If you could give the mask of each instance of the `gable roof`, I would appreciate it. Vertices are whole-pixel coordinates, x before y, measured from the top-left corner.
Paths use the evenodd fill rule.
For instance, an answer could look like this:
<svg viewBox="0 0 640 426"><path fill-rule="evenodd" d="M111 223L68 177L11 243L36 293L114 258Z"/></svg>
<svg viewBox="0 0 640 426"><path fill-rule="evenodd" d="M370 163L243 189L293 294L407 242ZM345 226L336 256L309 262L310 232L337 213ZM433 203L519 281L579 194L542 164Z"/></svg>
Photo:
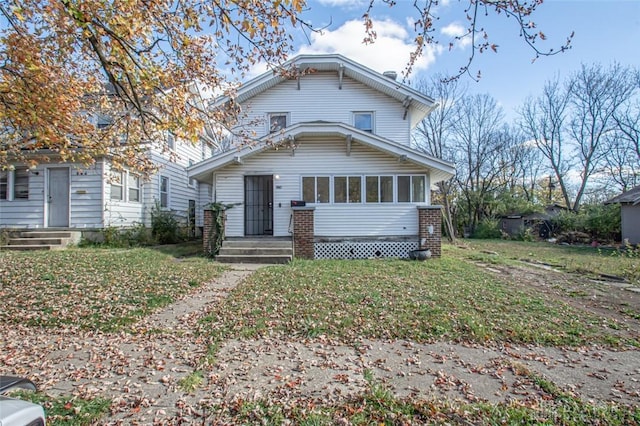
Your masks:
<svg viewBox="0 0 640 426"><path fill-rule="evenodd" d="M299 55L285 62L280 69L285 72L292 69L298 71L304 75L297 77L304 85L305 72L309 73L325 71L336 71L339 85L344 77L349 77L373 89L383 93L395 99L411 112L411 128L415 127L424 117L437 107L434 99L392 78L377 72L339 54L323 54L319 55ZM242 84L235 93L235 101L241 104L280 83L287 80L287 76L275 71L268 71L257 77ZM211 107L219 107L231 99L227 96L214 100Z"/></svg>
<svg viewBox="0 0 640 426"><path fill-rule="evenodd" d="M398 158L399 160L411 162L429 170L432 184L451 178L455 174L454 164L415 150L409 147L361 130L347 124L334 122L315 121L295 124L285 129L282 133L265 135L257 145L246 145L238 149L225 152L191 166L187 169L190 177L203 181L209 181L214 171L233 163L239 163L243 159L257 154L284 143L307 137L320 137L334 136L343 137Z"/></svg>
<svg viewBox="0 0 640 426"><path fill-rule="evenodd" d="M639 185L621 194L606 201L605 200L605 204L616 204L616 203L637 205L640 204L640 185Z"/></svg>

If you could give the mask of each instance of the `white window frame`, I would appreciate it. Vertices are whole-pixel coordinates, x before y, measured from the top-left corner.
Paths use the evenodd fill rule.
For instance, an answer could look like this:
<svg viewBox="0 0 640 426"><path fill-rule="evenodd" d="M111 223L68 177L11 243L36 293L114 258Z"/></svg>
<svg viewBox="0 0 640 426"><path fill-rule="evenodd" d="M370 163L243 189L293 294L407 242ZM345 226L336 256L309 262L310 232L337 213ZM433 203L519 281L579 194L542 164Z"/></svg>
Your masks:
<svg viewBox="0 0 640 426"><path fill-rule="evenodd" d="M334 175L330 181L332 194L331 199L333 204L363 204L363 175L351 174L342 174L340 175ZM335 202L335 178L346 178L346 201L342 202ZM360 178L360 191L359 193L360 197L360 201L351 201L350 196L350 180L354 178Z"/></svg>
<svg viewBox="0 0 640 426"><path fill-rule="evenodd" d="M375 133L375 115L373 111L354 111L353 114L353 126L358 129L367 132L371 133ZM358 128L357 121L357 117L360 116L364 116L366 115L370 116L370 118L371 124L370 129L359 127Z"/></svg>
<svg viewBox="0 0 640 426"><path fill-rule="evenodd" d="M125 179L126 173L123 171L111 171L110 186L110 201L125 201ZM114 197L114 187L120 188L120 197Z"/></svg>
<svg viewBox="0 0 640 426"><path fill-rule="evenodd" d="M159 188L158 186L159 193L159 197L160 207L163 209L170 209L170 196L171 186L170 177L161 175L159 177ZM163 204L163 194L167 195L166 196L166 203ZM166 182L166 189L167 190L163 191L163 182Z"/></svg>
<svg viewBox="0 0 640 426"><path fill-rule="evenodd" d="M333 202L333 196L332 186L333 181L331 176L327 175L310 175L308 176L301 176L300 186L301 190L301 199L305 200L304 199L304 179L314 179L314 201L306 201L310 203L325 204L329 204ZM318 179L321 178L328 179L328 200L324 201L319 200L318 193Z"/></svg>
<svg viewBox="0 0 640 426"><path fill-rule="evenodd" d="M169 150L174 151L176 151L176 143L177 143L175 134L174 133L170 131L166 131L165 136L165 141L167 146Z"/></svg>
<svg viewBox="0 0 640 426"><path fill-rule="evenodd" d="M20 167L15 169L13 172L13 180L12 184L13 194L12 200L28 200L30 191L30 173L28 167ZM17 191L18 184L18 172L25 173L22 177L26 179L26 184L23 185L26 186L26 196L19 195L19 191Z"/></svg>
<svg viewBox="0 0 640 426"><path fill-rule="evenodd" d="M275 133L279 132L290 125L289 113L281 112L276 112L272 113L269 113L267 119L268 117L267 124L267 134ZM284 118L285 123L284 127L273 128L273 124L274 124L272 120L277 117Z"/></svg>
<svg viewBox="0 0 640 426"><path fill-rule="evenodd" d="M128 202L139 203L142 201L142 197L141 180L140 176L130 172L127 172L127 189L126 187L127 200ZM137 199L132 199L131 194L132 190L137 192ZM137 184L132 186L132 179Z"/></svg>
<svg viewBox="0 0 640 426"><path fill-rule="evenodd" d="M394 175L386 174L388 175L364 175L364 202L368 204L393 204L396 200L395 195L396 191L395 189L396 185ZM367 198L368 194L367 181L368 178L377 178L377 201L368 201ZM382 178L391 178L391 201L382 201Z"/></svg>
<svg viewBox="0 0 640 426"><path fill-rule="evenodd" d="M426 203L427 198L428 182L427 176L423 174L403 174L396 176L396 181L394 186L396 202L405 204L412 203ZM409 201L399 201L399 177L409 177ZM424 178L424 189L422 193L423 200L419 201L416 201L414 195L414 178Z"/></svg>

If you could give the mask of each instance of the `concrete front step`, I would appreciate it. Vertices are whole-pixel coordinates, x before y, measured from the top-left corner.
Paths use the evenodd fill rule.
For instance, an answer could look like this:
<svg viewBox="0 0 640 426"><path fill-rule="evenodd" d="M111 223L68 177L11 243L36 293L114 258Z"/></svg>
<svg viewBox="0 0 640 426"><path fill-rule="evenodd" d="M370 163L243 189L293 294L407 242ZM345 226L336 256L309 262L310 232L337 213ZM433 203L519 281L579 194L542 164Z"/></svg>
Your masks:
<svg viewBox="0 0 640 426"><path fill-rule="evenodd" d="M4 246L0 246L0 250L51 250L62 249L72 243L78 243L81 238L81 232L70 230L57 230L18 230L10 233L11 237Z"/></svg>
<svg viewBox="0 0 640 426"><path fill-rule="evenodd" d="M292 241L289 239L225 239L223 242L223 247L228 248L277 248L292 249Z"/></svg>
<svg viewBox="0 0 640 426"><path fill-rule="evenodd" d="M234 256L241 256L264 255L285 255L292 256L292 251L291 247L287 248L281 248L259 247L239 247L237 248L227 247L224 246L220 248L219 255Z"/></svg>
<svg viewBox="0 0 640 426"><path fill-rule="evenodd" d="M20 238L64 238L71 239L74 233L70 231L22 231L18 234L20 234Z"/></svg>
<svg viewBox="0 0 640 426"><path fill-rule="evenodd" d="M64 246L58 245L54 246L50 245L6 245L0 247L0 251L4 250L19 251L47 250L60 250L64 248Z"/></svg>
<svg viewBox="0 0 640 426"><path fill-rule="evenodd" d="M224 240L219 253L216 257L217 261L225 263L257 263L280 264L287 263L293 258L292 241L288 238L229 238Z"/></svg>
<svg viewBox="0 0 640 426"><path fill-rule="evenodd" d="M19 245L65 245L69 242L69 238L12 238L8 240L8 245L12 246Z"/></svg>
<svg viewBox="0 0 640 426"><path fill-rule="evenodd" d="M219 255L215 258L217 262L226 263L253 263L276 264L285 264L291 262L291 256L287 255L254 255L240 256L234 255L230 256L226 255Z"/></svg>

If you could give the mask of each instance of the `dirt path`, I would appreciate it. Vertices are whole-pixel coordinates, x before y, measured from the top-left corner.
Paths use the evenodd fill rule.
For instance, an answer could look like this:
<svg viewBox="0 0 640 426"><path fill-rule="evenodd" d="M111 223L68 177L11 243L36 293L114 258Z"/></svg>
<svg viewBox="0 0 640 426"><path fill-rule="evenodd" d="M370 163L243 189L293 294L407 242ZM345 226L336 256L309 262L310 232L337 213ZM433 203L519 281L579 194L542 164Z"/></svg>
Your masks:
<svg viewBox="0 0 640 426"><path fill-rule="evenodd" d="M402 341L362 341L350 346L326 340L231 340L224 342L211 366L203 369L201 382L192 393L185 392L184 380L194 377L193 370L200 369L207 350L206 344L191 333L193 323L206 314L212 304L221 303L228 292L256 269L243 266L227 272L192 295L145 319L136 325L139 334L109 334L71 330L50 331L19 327L2 329L3 340L0 344L0 363L3 373L31 376L46 393L90 397L101 396L113 398L112 413L104 422L110 424L201 424L215 419L208 407L239 399L274 398L283 403L289 400L313 399L318 401L331 402L365 390L372 380L387 386L398 396L441 397L470 401L505 402L544 396L532 378L537 375L550 380L565 391L595 402L640 403L640 351L632 350L619 352L594 347L572 350L531 346L489 347L443 343L424 344Z"/></svg>

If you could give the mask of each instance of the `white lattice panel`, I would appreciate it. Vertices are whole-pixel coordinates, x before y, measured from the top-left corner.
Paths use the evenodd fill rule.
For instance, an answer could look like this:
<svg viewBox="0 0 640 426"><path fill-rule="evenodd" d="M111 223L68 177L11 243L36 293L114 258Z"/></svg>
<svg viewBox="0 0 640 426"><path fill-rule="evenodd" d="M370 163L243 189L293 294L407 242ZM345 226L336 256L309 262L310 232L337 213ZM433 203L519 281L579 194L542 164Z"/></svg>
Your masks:
<svg viewBox="0 0 640 426"><path fill-rule="evenodd" d="M344 242L326 242L314 244L314 254L316 259L346 259L379 258L391 258L395 257L402 258L407 258L409 251L418 249L418 242L408 241L364 241L352 242L346 241Z"/></svg>

